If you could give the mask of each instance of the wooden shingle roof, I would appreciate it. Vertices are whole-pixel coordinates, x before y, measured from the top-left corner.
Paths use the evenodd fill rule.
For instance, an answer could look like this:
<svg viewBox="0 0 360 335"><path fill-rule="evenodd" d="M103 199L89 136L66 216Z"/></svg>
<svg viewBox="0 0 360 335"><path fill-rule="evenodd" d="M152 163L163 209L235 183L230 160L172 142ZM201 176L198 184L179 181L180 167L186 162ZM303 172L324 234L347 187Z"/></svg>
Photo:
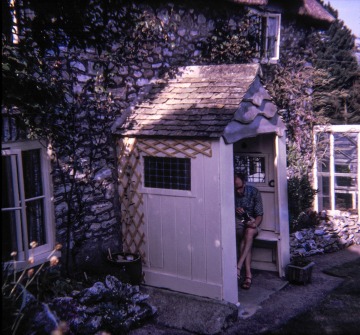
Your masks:
<svg viewBox="0 0 360 335"><path fill-rule="evenodd" d="M266 5L268 2L268 0L227 0L234 3L235 3L247 5Z"/></svg>
<svg viewBox="0 0 360 335"><path fill-rule="evenodd" d="M317 20L329 22L330 23L334 21L336 19L316 0L303 0L301 5L298 11L298 14L302 16L307 16Z"/></svg>
<svg viewBox="0 0 360 335"><path fill-rule="evenodd" d="M123 125L117 129L115 133L124 136L178 137L217 138L223 136L228 143L237 140L239 133L245 133L244 126L248 131L256 126L251 132L256 132L266 124L268 128L265 132L274 132L276 127L284 128L282 122L277 116L277 109L268 93L260 83L260 66L256 64L238 64L234 65L223 65L189 66L180 69L177 76L173 79L155 84L150 90L145 100L137 106L134 109Z"/></svg>

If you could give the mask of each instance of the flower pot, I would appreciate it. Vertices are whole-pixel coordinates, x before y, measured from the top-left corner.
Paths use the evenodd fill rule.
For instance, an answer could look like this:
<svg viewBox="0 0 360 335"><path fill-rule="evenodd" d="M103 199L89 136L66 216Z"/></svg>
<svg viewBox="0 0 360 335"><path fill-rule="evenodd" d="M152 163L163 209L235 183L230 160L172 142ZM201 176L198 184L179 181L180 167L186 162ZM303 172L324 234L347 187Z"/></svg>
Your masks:
<svg viewBox="0 0 360 335"><path fill-rule="evenodd" d="M311 282L312 269L315 264L314 262L308 262L308 263L304 265L298 264L291 264L287 265L286 271L287 275L287 280L292 283L299 284L304 284L304 285Z"/></svg>
<svg viewBox="0 0 360 335"><path fill-rule="evenodd" d="M133 285L140 285L142 281L143 277L142 268L142 261L140 255L129 253L120 252L118 253L112 253L107 256L107 261L111 264L114 269L113 275L117 276L120 280L126 283L129 283Z"/></svg>

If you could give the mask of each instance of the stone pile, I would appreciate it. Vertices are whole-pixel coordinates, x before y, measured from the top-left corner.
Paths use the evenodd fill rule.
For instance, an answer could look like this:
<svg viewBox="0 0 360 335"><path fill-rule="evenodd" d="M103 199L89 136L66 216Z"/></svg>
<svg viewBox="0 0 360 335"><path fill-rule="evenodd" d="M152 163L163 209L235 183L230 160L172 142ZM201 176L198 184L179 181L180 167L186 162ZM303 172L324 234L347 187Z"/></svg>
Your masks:
<svg viewBox="0 0 360 335"><path fill-rule="evenodd" d="M360 244L360 224L357 214L352 214L349 212L343 212L336 210L338 211L321 211L319 224L313 227L300 230L290 234L290 253L292 258L299 256L310 256L316 254L336 252L353 244Z"/></svg>
<svg viewBox="0 0 360 335"><path fill-rule="evenodd" d="M21 316L18 323L18 334L28 335L33 334L63 334L74 335L105 334L109 333L114 335L119 334L127 334L129 330L138 327L144 322L153 317L157 312L156 308L147 302L149 296L140 292L139 286L133 286L122 282L115 277L108 275L103 282L99 281L95 283L89 288L85 288L79 291L73 291L69 296L63 297L57 297L46 303L38 301L29 291L25 290L19 295L22 299L17 299L16 303L21 305L17 306ZM11 324L5 327L1 329L10 329ZM7 322L12 323L10 314ZM12 300L10 298L8 305L10 306Z"/></svg>

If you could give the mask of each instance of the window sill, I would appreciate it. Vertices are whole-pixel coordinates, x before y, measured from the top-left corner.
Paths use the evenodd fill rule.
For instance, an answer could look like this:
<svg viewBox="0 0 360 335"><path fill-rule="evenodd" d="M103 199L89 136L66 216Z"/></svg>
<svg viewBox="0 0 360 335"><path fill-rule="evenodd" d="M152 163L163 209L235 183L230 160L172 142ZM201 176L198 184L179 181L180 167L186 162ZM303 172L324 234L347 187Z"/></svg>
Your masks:
<svg viewBox="0 0 360 335"><path fill-rule="evenodd" d="M28 269L33 268L49 261L48 257L50 252L45 253L39 254L34 257L35 259L34 263L30 265L27 261L16 261L16 272L19 272L25 270L23 269ZM3 271L8 267L9 272L14 270L12 261L8 261L3 264ZM61 251L57 251L53 254L59 258L61 257Z"/></svg>

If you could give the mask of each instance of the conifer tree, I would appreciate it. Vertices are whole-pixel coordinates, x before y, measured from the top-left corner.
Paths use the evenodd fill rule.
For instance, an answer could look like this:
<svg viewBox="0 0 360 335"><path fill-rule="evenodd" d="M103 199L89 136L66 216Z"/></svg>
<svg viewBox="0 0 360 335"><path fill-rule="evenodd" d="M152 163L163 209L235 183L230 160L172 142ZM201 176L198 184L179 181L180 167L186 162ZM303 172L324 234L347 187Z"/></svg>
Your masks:
<svg viewBox="0 0 360 335"><path fill-rule="evenodd" d="M343 21L337 19L324 34L320 35L316 42L314 67L327 71L328 75L326 82L319 83L317 90L322 95L322 99L314 102L314 108L316 112L320 112L326 114L331 120L331 124L354 124L360 122L359 108L360 102L360 92L357 88L359 87L359 66L354 55L355 43L355 39L350 30L345 26ZM337 15L336 10L333 14Z"/></svg>

